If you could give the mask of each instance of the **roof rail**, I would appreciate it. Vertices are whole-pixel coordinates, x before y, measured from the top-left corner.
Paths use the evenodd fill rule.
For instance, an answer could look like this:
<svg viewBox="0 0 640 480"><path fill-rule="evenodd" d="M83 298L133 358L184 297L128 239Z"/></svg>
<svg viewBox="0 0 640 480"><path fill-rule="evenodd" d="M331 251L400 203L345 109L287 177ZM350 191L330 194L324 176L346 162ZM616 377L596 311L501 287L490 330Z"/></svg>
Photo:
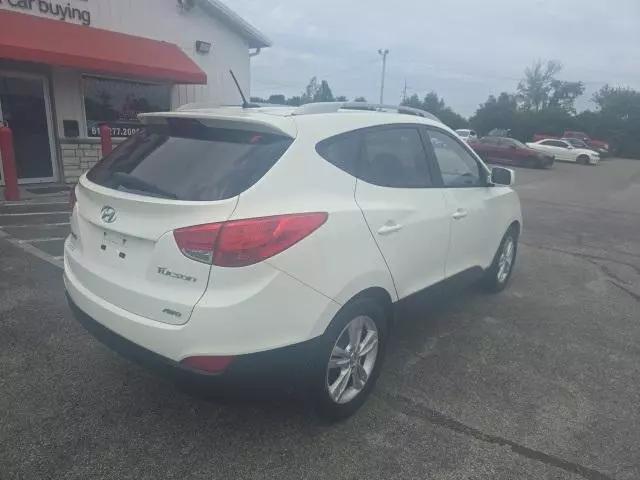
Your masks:
<svg viewBox="0 0 640 480"><path fill-rule="evenodd" d="M384 112L393 112L423 117L442 123L436 116L426 111L406 106L398 105L375 104L363 102L321 102L305 104L299 107L293 112L293 115L301 115L338 112L340 110L358 110Z"/></svg>
<svg viewBox="0 0 640 480"><path fill-rule="evenodd" d="M244 107L240 105L221 104L216 102L197 102L185 104L176 108L175 111L181 112L182 111L187 111L208 109L229 108L235 107L240 109L271 108L297 108L288 105L259 102L253 102L249 103Z"/></svg>

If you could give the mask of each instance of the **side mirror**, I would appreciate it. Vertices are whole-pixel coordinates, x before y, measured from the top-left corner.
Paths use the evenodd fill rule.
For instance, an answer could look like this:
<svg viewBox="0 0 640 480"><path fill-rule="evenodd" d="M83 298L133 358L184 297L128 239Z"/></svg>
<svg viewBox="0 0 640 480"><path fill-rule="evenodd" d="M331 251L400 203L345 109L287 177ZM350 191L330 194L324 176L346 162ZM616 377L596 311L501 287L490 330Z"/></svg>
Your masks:
<svg viewBox="0 0 640 480"><path fill-rule="evenodd" d="M515 149L519 148L515 145L510 145L509 148L513 150L517 150Z"/></svg>
<svg viewBox="0 0 640 480"><path fill-rule="evenodd" d="M493 167L491 171L491 183L497 185L512 186L515 180L515 172L511 169L500 167Z"/></svg>

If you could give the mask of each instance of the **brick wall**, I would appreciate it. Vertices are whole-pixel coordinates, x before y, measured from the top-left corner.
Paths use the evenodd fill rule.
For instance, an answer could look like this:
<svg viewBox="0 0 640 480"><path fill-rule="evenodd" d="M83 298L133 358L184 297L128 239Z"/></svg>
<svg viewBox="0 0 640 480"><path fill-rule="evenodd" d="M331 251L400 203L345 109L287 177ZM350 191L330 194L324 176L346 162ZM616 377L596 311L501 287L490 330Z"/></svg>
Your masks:
<svg viewBox="0 0 640 480"><path fill-rule="evenodd" d="M64 182L70 184L76 183L81 175L94 166L101 157L101 147L98 139L63 139L61 142L61 150ZM114 142L114 146L123 141L117 138Z"/></svg>

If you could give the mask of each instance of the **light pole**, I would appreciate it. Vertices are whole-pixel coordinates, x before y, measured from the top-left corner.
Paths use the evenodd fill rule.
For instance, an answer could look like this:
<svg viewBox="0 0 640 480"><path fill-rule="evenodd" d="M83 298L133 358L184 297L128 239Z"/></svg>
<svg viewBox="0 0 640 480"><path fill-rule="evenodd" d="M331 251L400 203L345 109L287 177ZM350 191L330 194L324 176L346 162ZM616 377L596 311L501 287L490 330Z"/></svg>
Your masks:
<svg viewBox="0 0 640 480"><path fill-rule="evenodd" d="M378 52L382 57L382 72L381 83L380 100L380 104L384 104L384 89L386 70L386 58L390 50L386 49L379 49Z"/></svg>

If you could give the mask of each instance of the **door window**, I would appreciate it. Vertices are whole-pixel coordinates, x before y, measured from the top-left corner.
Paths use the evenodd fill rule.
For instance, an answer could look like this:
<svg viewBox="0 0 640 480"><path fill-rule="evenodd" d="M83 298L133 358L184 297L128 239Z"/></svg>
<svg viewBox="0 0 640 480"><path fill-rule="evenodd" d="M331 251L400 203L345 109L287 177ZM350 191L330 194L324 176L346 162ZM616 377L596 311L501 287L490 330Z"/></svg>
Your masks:
<svg viewBox="0 0 640 480"><path fill-rule="evenodd" d="M543 142L543 145L557 147L563 148L567 148L567 146L564 142L552 140L547 141Z"/></svg>
<svg viewBox="0 0 640 480"><path fill-rule="evenodd" d="M483 180L479 164L473 156L458 142L448 135L435 130L429 130L429 134L434 150L437 161L441 172L443 183L445 187L474 187L483 185Z"/></svg>
<svg viewBox="0 0 640 480"><path fill-rule="evenodd" d="M414 188L427 187L433 185L423 144L418 129L411 127L404 127L400 128L376 129L363 131L363 147L362 158L358 170L358 177L371 184L387 187L402 188Z"/></svg>
<svg viewBox="0 0 640 480"><path fill-rule="evenodd" d="M316 148L317 153L330 163L353 176L357 176L356 171L361 149L361 138L358 131L354 131L339 135L323 141L318 144Z"/></svg>

